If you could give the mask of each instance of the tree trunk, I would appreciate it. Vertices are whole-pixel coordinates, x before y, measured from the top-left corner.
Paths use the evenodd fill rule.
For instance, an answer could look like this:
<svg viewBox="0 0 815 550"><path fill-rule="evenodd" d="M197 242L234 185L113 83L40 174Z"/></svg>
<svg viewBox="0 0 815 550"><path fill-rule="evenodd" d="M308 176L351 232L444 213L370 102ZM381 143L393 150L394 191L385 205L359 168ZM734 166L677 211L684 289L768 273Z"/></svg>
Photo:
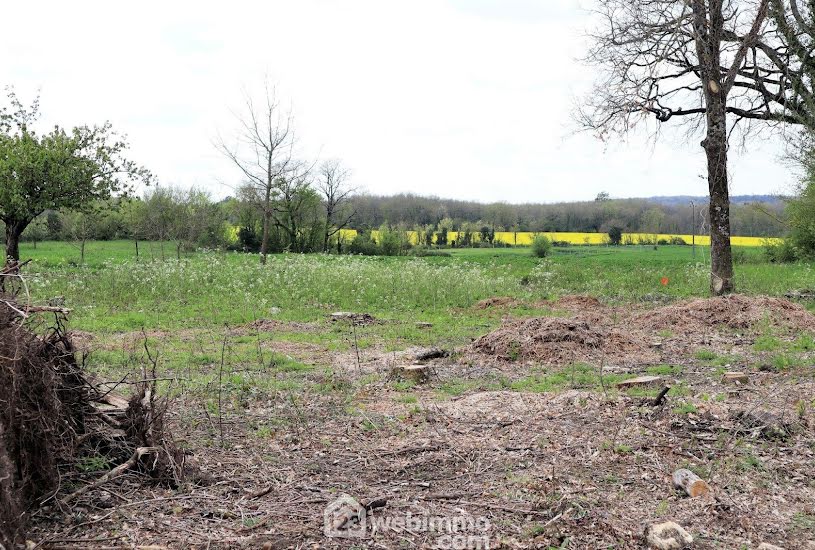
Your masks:
<svg viewBox="0 0 815 550"><path fill-rule="evenodd" d="M19 251L19 246L20 238L27 224L28 223L16 222L6 224L6 262L10 259L18 262L20 258Z"/></svg>
<svg viewBox="0 0 815 550"><path fill-rule="evenodd" d="M85 260L85 253L86 239L83 237L81 241L80 249L81 257L80 264L84 266Z"/></svg>
<svg viewBox="0 0 815 550"><path fill-rule="evenodd" d="M269 245L270 217L267 206L263 213L263 223L261 244L260 255L260 260L261 264L266 264Z"/></svg>
<svg viewBox="0 0 815 550"><path fill-rule="evenodd" d="M721 66L721 45L724 23L721 0L711 1L707 11L704 1L696 0L692 3L694 14L694 30L696 34L696 48L700 63L700 70L706 105L706 136L701 144L706 153L710 201L709 208L711 243L711 268L710 291L715 296L731 293L734 289L732 255L730 239L730 212L727 170L726 90L722 89Z"/></svg>

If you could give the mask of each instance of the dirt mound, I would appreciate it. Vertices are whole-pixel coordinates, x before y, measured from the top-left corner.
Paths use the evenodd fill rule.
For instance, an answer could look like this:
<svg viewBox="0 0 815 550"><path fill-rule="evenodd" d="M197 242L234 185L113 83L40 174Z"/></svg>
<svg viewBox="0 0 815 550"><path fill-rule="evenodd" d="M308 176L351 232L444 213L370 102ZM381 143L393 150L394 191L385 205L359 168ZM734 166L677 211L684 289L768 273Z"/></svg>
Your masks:
<svg viewBox="0 0 815 550"><path fill-rule="evenodd" d="M658 308L635 316L633 320L634 324L646 328L661 330L668 329L680 332L691 332L703 327L728 327L734 329L747 329L767 319L777 324L790 328L809 330L815 329L815 317L800 305L784 299L764 296L751 297L740 295L732 295L712 298L690 300Z"/></svg>
<svg viewBox="0 0 815 550"><path fill-rule="evenodd" d="M597 298L586 295L569 295L561 297L552 304L556 307L573 311L592 310L603 308L604 306Z"/></svg>
<svg viewBox="0 0 815 550"><path fill-rule="evenodd" d="M514 298L505 296L503 297L491 297L480 301L475 304L473 308L483 310L493 308L505 308L512 307L518 304L518 300Z"/></svg>
<svg viewBox="0 0 815 550"><path fill-rule="evenodd" d="M473 343L473 349L478 353L490 355L505 361L529 360L549 364L562 364L581 361L597 361L603 358L615 361L646 362L656 360L654 352L634 337L614 329L610 330L592 326L589 322L576 319L541 317L522 320L507 321L498 329L481 337Z"/></svg>

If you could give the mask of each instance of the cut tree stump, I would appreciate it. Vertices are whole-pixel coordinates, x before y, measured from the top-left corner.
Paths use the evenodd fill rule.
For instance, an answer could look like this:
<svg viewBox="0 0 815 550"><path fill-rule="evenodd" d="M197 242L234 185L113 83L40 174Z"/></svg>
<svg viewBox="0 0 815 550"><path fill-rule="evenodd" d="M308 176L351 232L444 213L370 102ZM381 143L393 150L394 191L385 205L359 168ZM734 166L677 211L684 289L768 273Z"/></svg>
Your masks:
<svg viewBox="0 0 815 550"><path fill-rule="evenodd" d="M402 379L410 380L418 384L426 382L430 377L430 367L425 365L406 365L402 366L393 367L393 374Z"/></svg>
<svg viewBox="0 0 815 550"><path fill-rule="evenodd" d="M691 547L694 541L693 537L683 527L672 521L668 521L648 526L645 530L645 537L649 548L656 550L680 550Z"/></svg>
<svg viewBox="0 0 815 550"><path fill-rule="evenodd" d="M331 314L330 317L331 321L337 322L340 321L349 322L356 325L367 325L375 322L375 318L371 315L367 313L360 313L339 311Z"/></svg>
<svg viewBox="0 0 815 550"><path fill-rule="evenodd" d="M621 388L625 388L643 385L649 385L657 383L662 381L662 376L654 376L648 375L629 379L617 382L617 387Z"/></svg>
<svg viewBox="0 0 815 550"><path fill-rule="evenodd" d="M674 486L683 490L686 494L693 498L711 493L711 487L703 480L691 471L683 468L675 471L673 475L673 482Z"/></svg>
<svg viewBox="0 0 815 550"><path fill-rule="evenodd" d="M729 371L724 373L722 380L724 382L739 384L743 385L749 383L749 376L743 372L733 371Z"/></svg>

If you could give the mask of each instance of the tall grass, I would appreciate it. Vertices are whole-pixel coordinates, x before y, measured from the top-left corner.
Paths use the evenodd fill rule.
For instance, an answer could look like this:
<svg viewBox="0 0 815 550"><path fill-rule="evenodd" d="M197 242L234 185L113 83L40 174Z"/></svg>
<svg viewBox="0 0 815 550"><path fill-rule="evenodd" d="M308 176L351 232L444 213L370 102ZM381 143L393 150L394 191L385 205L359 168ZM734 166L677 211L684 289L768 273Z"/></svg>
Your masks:
<svg viewBox="0 0 815 550"><path fill-rule="evenodd" d="M199 252L181 260L135 260L113 246L107 259L98 253L88 265L78 267L57 254L71 251L66 247L47 256L42 246L37 251L43 254L31 265L31 289L35 299L42 300L61 295L76 313L71 317L76 327L92 330L134 330L140 328L217 327L272 316L287 320L316 320L332 310L366 311L383 317L406 317L432 313L450 319L479 300L492 296L510 296L530 301L567 294L589 294L605 299L633 300L663 296L676 298L708 295L708 268L700 251L695 260L688 247L589 250L555 249L553 256L543 259L533 258L527 250L457 251L452 257L398 258L283 254L270 257L267 266L261 266L254 254ZM812 264L771 264L755 262L736 266L737 286L741 292L781 295L792 289L812 287L815 276Z"/></svg>

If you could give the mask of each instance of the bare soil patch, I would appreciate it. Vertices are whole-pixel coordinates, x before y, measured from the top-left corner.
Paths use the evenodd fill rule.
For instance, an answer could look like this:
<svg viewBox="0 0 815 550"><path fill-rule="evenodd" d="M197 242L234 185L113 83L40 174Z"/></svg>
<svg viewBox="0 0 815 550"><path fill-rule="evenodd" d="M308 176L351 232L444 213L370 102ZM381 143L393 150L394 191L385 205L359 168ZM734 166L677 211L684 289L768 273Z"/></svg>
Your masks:
<svg viewBox="0 0 815 550"><path fill-rule="evenodd" d="M729 351L738 350L749 354L749 347L757 333L769 326L794 334L815 330L815 317L800 305L784 299L762 296L753 297L734 295L707 299L694 299L652 309L607 306L592 297L570 296L551 303L553 307L567 311L572 315L565 317L543 317L524 319L506 319L498 329L477 339L470 348L470 360L499 361L531 361L543 364L558 365L575 362L605 362L623 365L637 365L676 360L678 355L688 357L700 346L718 346Z"/></svg>
<svg viewBox="0 0 815 550"><path fill-rule="evenodd" d="M517 299L510 297L491 297L480 301L475 304L473 308L481 310L495 308L507 308L514 307L520 303Z"/></svg>
<svg viewBox="0 0 815 550"><path fill-rule="evenodd" d="M647 345L641 338L619 329L593 325L586 321L574 318L541 317L523 320L508 320L498 329L476 340L471 347L478 353L506 361L529 360L540 363L561 365L575 362L600 361L604 359L608 361L641 363L658 360L658 356Z"/></svg>
<svg viewBox="0 0 815 550"><path fill-rule="evenodd" d="M235 328L233 331L242 334L258 332L267 332L271 333L284 331L289 332L313 332L317 330L319 325L315 323L302 323L287 321L283 321L272 319L260 319Z"/></svg>
<svg viewBox="0 0 815 550"><path fill-rule="evenodd" d="M689 300L648 311L635 316L633 321L641 328L666 329L684 332L691 332L707 328L728 327L732 329L748 329L763 322L787 328L809 330L815 329L815 317L802 306L785 299L763 296L730 295L721 297Z"/></svg>

